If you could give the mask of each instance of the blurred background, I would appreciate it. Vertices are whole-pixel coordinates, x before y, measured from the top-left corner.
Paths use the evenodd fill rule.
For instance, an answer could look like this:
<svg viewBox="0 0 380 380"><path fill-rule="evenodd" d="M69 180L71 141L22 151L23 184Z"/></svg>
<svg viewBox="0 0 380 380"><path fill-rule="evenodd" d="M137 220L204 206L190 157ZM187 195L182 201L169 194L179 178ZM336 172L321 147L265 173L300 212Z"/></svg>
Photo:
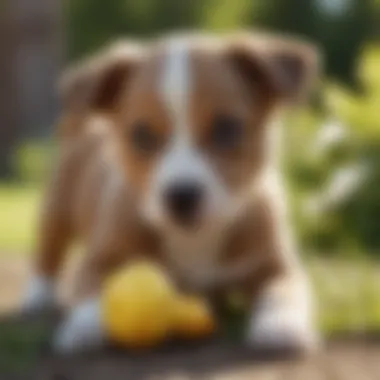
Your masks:
<svg viewBox="0 0 380 380"><path fill-rule="evenodd" d="M325 328L375 326L380 329L380 0L97 0L2 0L0 6L0 282L2 303L9 303L26 272L23 268L25 260L32 251L38 204L54 153L54 121L60 107L56 94L56 81L65 66L120 36L151 36L162 32L186 28L219 32L244 28L261 28L300 35L314 41L323 51L325 59L325 73L310 105L288 117L285 127L285 159L284 163L293 217L298 237L324 307L320 321Z"/></svg>

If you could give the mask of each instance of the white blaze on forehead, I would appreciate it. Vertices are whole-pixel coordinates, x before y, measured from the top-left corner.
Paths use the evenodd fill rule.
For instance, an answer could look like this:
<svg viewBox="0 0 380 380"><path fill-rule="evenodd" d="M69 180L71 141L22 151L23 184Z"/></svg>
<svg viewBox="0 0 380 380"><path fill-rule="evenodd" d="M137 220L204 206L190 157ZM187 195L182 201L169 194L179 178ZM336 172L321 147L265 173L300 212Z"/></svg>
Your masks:
<svg viewBox="0 0 380 380"><path fill-rule="evenodd" d="M162 79L160 86L160 91L174 128L184 130L188 125L187 119L188 113L188 108L190 93L190 77L189 56L188 45L185 40L179 39L174 39L168 43L167 50L165 53L165 60L163 68Z"/></svg>
<svg viewBox="0 0 380 380"><path fill-rule="evenodd" d="M210 223L206 221L218 219L223 208L228 203L229 195L218 175L204 153L196 144L193 133L194 129L191 123L190 104L193 94L193 74L196 66L192 65L191 48L191 40L176 37L168 41L165 47L163 65L159 75L157 93L161 100L170 123L170 139L163 150L150 174L151 176L144 204L144 213L152 221L163 226L172 226L169 214L164 201L165 192L177 183L200 185L203 191L201 212L205 227ZM203 250L198 247L193 247L201 257ZM206 251L212 250L208 245Z"/></svg>
<svg viewBox="0 0 380 380"><path fill-rule="evenodd" d="M171 124L171 140L163 154L156 171L156 186L163 188L169 186L174 182L179 180L202 182L205 175L205 169L203 160L196 148L192 143L192 128L189 117L189 106L191 94L191 74L189 46L189 41L181 38L174 38L168 42L165 52L165 58L159 83L159 93L162 99Z"/></svg>

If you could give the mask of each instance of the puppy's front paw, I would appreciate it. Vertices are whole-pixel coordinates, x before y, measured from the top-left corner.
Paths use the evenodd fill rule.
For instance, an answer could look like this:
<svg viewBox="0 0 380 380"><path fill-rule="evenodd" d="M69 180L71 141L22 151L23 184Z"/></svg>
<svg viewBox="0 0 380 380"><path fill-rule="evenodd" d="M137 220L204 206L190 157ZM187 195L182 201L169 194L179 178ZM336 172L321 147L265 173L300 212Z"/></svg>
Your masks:
<svg viewBox="0 0 380 380"><path fill-rule="evenodd" d="M255 315L253 315L249 328L247 339L249 344L257 348L281 350L287 350L307 353L315 351L319 345L319 340L318 335L305 314L301 311L286 305L270 305L259 309Z"/></svg>
<svg viewBox="0 0 380 380"><path fill-rule="evenodd" d="M101 323L100 306L98 299L94 299L77 306L71 311L68 317L60 327L53 341L53 347L57 353L70 353L88 350L100 347L105 343L105 333Z"/></svg>

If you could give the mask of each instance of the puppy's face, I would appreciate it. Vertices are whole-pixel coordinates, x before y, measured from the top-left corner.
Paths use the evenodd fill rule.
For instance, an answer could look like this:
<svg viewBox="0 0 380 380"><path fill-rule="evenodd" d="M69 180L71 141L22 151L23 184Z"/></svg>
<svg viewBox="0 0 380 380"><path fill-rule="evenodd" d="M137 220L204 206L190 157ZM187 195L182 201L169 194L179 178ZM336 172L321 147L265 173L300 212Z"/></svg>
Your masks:
<svg viewBox="0 0 380 380"><path fill-rule="evenodd" d="M296 96L307 79L309 67L305 60L305 53L296 53L283 47L276 57L261 46L245 40L235 43L224 43L203 39L177 37L159 43L132 65L119 65L118 70L109 71L100 92L106 100L112 93L112 112L119 155L129 186L135 191L142 213L150 222L159 227L192 231L215 224L228 222L239 212L249 191L258 181L261 173L270 163L270 122L276 107L283 98ZM114 87L119 87L116 96Z"/></svg>
<svg viewBox="0 0 380 380"><path fill-rule="evenodd" d="M118 130L123 132L118 139L129 182L137 191L144 214L156 224L191 229L226 219L236 212L241 191L252 181L264 163L265 145L265 129L262 125L265 111L260 94L250 97L242 81L229 64L217 53L180 40L166 44L160 48L142 68L131 84L119 105Z"/></svg>

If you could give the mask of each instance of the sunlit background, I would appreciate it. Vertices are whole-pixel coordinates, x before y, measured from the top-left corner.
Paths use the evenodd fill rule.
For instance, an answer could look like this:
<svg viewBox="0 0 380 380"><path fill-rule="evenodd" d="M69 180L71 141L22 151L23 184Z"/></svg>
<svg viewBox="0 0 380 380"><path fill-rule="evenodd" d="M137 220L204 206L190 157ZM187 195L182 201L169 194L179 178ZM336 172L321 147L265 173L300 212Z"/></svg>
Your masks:
<svg viewBox="0 0 380 380"><path fill-rule="evenodd" d="M281 33L288 32L306 37L318 44L325 55L325 74L308 107L288 117L285 127L285 145L286 158L284 163L293 217L301 247L314 279L322 303L321 324L326 329L347 327L380 326L380 152L380 1L371 0L73 0L2 0L0 7L0 275L0 306L10 304L17 293L12 287L19 289L24 273L23 264L32 251L36 213L42 189L54 155L54 120L60 108L55 89L57 78L66 65L97 49L117 37L149 36L176 29L191 28L221 32L243 28L264 28Z"/></svg>

